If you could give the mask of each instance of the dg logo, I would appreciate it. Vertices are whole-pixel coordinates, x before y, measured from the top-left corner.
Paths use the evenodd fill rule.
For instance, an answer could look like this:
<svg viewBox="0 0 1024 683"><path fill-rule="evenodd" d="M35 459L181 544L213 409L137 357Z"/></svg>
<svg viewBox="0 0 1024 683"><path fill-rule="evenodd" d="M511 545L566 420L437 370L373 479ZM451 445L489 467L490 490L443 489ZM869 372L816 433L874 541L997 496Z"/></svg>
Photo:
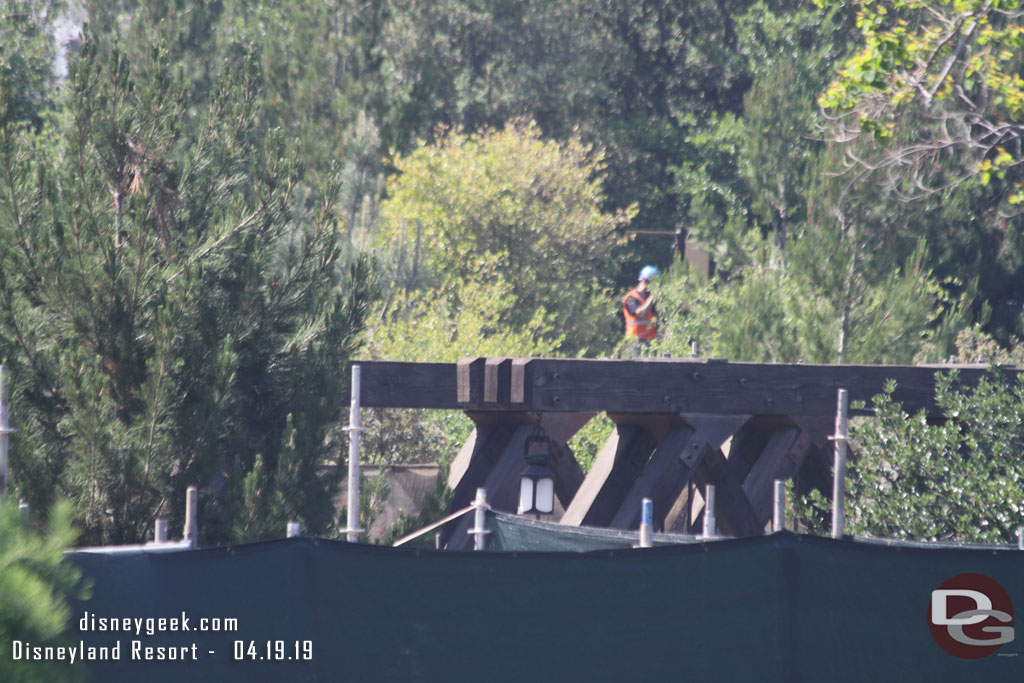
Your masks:
<svg viewBox="0 0 1024 683"><path fill-rule="evenodd" d="M929 607L929 625L932 636L941 648L950 654L964 659L976 659L992 655L1003 645L1014 640L1013 609L1009 595L1001 585L989 577L980 574L966 573L952 577L932 592Z"/></svg>

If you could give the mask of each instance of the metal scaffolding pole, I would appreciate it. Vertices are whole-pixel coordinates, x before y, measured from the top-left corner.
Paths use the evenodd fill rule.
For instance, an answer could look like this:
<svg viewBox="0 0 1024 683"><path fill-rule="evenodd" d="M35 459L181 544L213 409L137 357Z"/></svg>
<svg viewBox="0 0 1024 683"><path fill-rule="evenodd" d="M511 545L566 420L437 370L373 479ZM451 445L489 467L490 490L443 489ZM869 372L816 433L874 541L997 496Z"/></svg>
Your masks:
<svg viewBox="0 0 1024 683"><path fill-rule="evenodd" d="M349 448L347 506L347 527L346 532L348 542L358 542L361 531L359 527L359 497L360 475L360 441L362 428L361 421L360 396L361 388L361 369L359 365L353 365L351 369L351 401L349 425L345 429L349 434Z"/></svg>

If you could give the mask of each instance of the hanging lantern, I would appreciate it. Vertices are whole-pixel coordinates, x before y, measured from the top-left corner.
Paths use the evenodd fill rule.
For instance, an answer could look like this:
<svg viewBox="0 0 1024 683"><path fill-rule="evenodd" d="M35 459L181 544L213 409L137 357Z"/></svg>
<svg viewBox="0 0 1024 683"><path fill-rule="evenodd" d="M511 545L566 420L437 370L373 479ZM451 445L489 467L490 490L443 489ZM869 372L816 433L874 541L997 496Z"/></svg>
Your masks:
<svg viewBox="0 0 1024 683"><path fill-rule="evenodd" d="M551 447L550 439L542 434L535 434L528 437L524 449L524 454L527 464L521 473L519 514L534 514L539 518L541 514L551 514L554 509L554 474L548 466L548 460Z"/></svg>

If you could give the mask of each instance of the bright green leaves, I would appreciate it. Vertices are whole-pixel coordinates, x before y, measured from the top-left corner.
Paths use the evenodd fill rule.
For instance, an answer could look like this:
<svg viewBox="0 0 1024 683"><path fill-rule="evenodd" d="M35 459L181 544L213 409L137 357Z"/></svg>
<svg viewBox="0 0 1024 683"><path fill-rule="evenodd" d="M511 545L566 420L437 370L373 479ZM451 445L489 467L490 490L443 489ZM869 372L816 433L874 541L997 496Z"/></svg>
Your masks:
<svg viewBox="0 0 1024 683"><path fill-rule="evenodd" d="M399 170L380 213L384 224L379 244L401 257L393 284L410 292L421 288L436 306L455 312L466 306L465 297L477 297L477 291L491 292L487 299L493 321L480 328L482 336L531 329L550 348L581 349L599 341L590 313L604 283L598 274L610 271L617 229L629 219L631 212L607 213L602 210L603 195L599 183L601 156L575 139L562 144L542 140L534 124L513 124L501 131L490 131L475 137L451 132L436 145L424 145L396 163Z"/></svg>
<svg viewBox="0 0 1024 683"><path fill-rule="evenodd" d="M886 153L865 163L872 168L885 167L906 178L919 190L927 188L931 167L907 171L912 159L924 160L948 149L963 155L961 179L977 174L988 184L996 174L1023 161L1018 154L1007 161L1005 150L1015 148L1024 133L1024 80L1020 75L1020 51L1024 28L1018 16L984 0L956 0L952 2L897 1L858 2L857 26L862 34L863 46L845 63L828 89L819 97L819 103L833 120L835 138L848 140L857 129L886 146ZM1020 202L1019 189L1006 187L1011 203ZM895 138L894 129L905 130Z"/></svg>
<svg viewBox="0 0 1024 683"><path fill-rule="evenodd" d="M955 375L941 378L936 393L937 403L950 419L940 424L929 424L922 415L910 416L904 413L888 392L873 399L877 418L854 424L852 437L857 456L848 475L847 522L852 533L897 538L967 542L1012 542L1024 516L1024 467L1019 456L1024 432L1024 385L1010 383L999 377L982 382L974 389L958 388Z"/></svg>

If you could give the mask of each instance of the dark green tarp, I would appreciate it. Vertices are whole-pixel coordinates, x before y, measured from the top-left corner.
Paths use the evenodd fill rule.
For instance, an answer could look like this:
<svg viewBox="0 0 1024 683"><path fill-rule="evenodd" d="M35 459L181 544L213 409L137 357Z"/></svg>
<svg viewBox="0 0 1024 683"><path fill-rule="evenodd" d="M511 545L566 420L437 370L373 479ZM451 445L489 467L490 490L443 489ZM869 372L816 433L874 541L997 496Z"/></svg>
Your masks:
<svg viewBox="0 0 1024 683"><path fill-rule="evenodd" d="M679 546L573 553L448 552L394 549L309 539L293 539L227 548L160 554L72 554L72 559L94 583L92 600L74 606L69 641L95 647L121 641L121 661L90 664L93 681L401 681L1024 681L1024 635L983 660L962 660L943 652L930 635L927 615L931 591L954 575L969 572L985 574L1004 586L1017 607L1024 605L1024 551L901 548L782 534ZM194 629L202 617L237 618L238 632L141 635L79 632L77 623L85 611L99 617L171 618L185 613ZM233 661L234 641L255 642L260 653L272 640L286 641L285 654L294 654L294 641L312 641L313 661ZM130 660L130 641L151 647L198 645L199 662L142 662Z"/></svg>
<svg viewBox="0 0 1024 683"><path fill-rule="evenodd" d="M487 516L487 527L489 531L488 549L511 551L563 551L584 552L606 549L624 549L639 546L639 532L635 530L570 526L497 511L488 511ZM652 539L655 546L705 542L699 536L676 534L654 533Z"/></svg>

